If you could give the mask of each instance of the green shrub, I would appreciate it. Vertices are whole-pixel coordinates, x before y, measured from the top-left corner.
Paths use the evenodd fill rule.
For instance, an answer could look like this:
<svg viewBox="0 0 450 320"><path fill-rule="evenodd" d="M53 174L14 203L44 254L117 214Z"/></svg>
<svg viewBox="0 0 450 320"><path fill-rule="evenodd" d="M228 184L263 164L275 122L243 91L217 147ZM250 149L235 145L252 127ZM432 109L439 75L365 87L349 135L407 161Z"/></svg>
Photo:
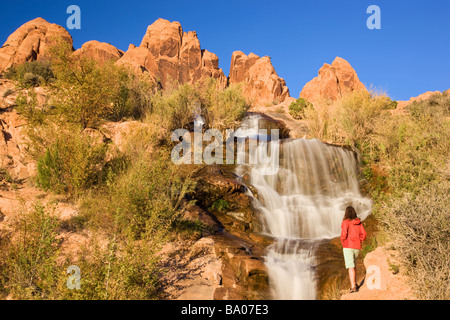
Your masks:
<svg viewBox="0 0 450 320"><path fill-rule="evenodd" d="M37 95L34 90L30 90L25 94L20 92L16 100L16 104L15 109L27 120L29 124L34 125L42 125L45 121L50 111L44 106L38 106Z"/></svg>
<svg viewBox="0 0 450 320"><path fill-rule="evenodd" d="M76 263L81 271L81 281L79 290L69 290L65 288L55 289L57 298L75 300L147 300L160 298L162 283L161 279L164 269L160 262L160 257L156 254L161 247L161 238L155 234L139 241L134 241L130 239L122 239L120 235L116 234L106 241L95 238L82 248L82 252ZM72 257L65 264L71 264L70 260L76 257Z"/></svg>
<svg viewBox="0 0 450 320"><path fill-rule="evenodd" d="M438 93L433 95L428 99L414 102L409 105L405 108L411 115L413 117L418 120L422 119L423 120L427 118L437 118L448 117L450 114L450 95L446 94L440 94Z"/></svg>
<svg viewBox="0 0 450 320"><path fill-rule="evenodd" d="M110 192L114 209L114 214L120 226L135 238L139 238L143 234L157 228L168 230L177 219L185 204L184 200L185 194L193 190L193 183L189 177L185 177L178 171L178 167L171 162L168 150L154 152L151 154L143 154L141 158L136 160L124 174L117 179L111 187Z"/></svg>
<svg viewBox="0 0 450 320"><path fill-rule="evenodd" d="M66 131L61 128L61 131L57 133L57 139L47 149L43 155L37 160L37 185L46 190L50 190L59 193L67 193L74 196L98 183L101 178L102 170L105 160L107 145L97 143L90 137L81 135L78 130L72 131Z"/></svg>
<svg viewBox="0 0 450 320"><path fill-rule="evenodd" d="M231 85L224 89L218 89L215 81L211 80L206 83L206 87L202 95L206 109L206 118L209 128L214 128L222 131L226 129L233 129L237 128L241 120L244 118L249 107L244 96L243 95L241 85Z"/></svg>
<svg viewBox="0 0 450 320"><path fill-rule="evenodd" d="M166 144L170 142L171 133L175 130L180 128L189 129L189 124L194 120L194 110L201 113L202 107L200 93L195 89L193 85L187 84L176 87L169 91L159 92L153 96L151 107L147 116L147 121L154 127L160 142Z"/></svg>
<svg viewBox="0 0 450 320"><path fill-rule="evenodd" d="M58 226L57 219L45 208L40 204L36 204L32 209L21 213L18 219L13 225L14 231L12 236L7 239L1 239L0 268L0 284L17 299L47 299L53 295L53 290L58 280L59 275L56 260L58 253L58 247L57 232Z"/></svg>
<svg viewBox="0 0 450 320"><path fill-rule="evenodd" d="M226 200L222 199L218 199L211 205L211 209L212 209L218 212L222 212L226 211L229 207L229 203Z"/></svg>
<svg viewBox="0 0 450 320"><path fill-rule="evenodd" d="M147 121L154 129L157 140L160 144L170 144L170 138L173 131L177 129L191 129L195 114L201 115L205 123L203 129L214 128L220 130L231 129L236 128L245 115L249 107L246 102L242 94L241 87L237 85L228 87L224 89L219 89L215 81L211 79L205 83L176 85L170 86L173 88L163 92L159 92L153 96L150 109L147 115Z"/></svg>
<svg viewBox="0 0 450 320"><path fill-rule="evenodd" d="M312 108L312 104L305 99L301 98L300 98L293 102L289 105L289 114L295 119L300 120L298 119L303 119L305 115L305 110L308 108Z"/></svg>
<svg viewBox="0 0 450 320"><path fill-rule="evenodd" d="M305 111L305 118L311 133L315 136L321 139L328 140L355 148L365 147L371 149L373 146L371 138L378 123L382 122L390 116L389 111L392 106L392 100L383 94L373 93L365 91L356 91L345 96L340 100L329 106L324 107L310 108ZM367 150L359 150L364 153Z"/></svg>
<svg viewBox="0 0 450 320"><path fill-rule="evenodd" d="M26 62L18 66L12 67L5 72L4 77L13 80L18 81L20 86L29 88L30 87L40 86L48 84L54 81L55 77L50 63L47 61L37 60L39 61Z"/></svg>
<svg viewBox="0 0 450 320"><path fill-rule="evenodd" d="M79 124L84 128L97 128L103 120L117 121L127 117L139 117L143 115L149 104L148 92L152 90L152 85L143 77L135 75L123 67L116 65L112 62L101 64L88 57L78 57L73 55L70 46L64 43L59 43L51 48L52 66L57 79L51 87L52 103L55 107L57 112L68 122Z"/></svg>

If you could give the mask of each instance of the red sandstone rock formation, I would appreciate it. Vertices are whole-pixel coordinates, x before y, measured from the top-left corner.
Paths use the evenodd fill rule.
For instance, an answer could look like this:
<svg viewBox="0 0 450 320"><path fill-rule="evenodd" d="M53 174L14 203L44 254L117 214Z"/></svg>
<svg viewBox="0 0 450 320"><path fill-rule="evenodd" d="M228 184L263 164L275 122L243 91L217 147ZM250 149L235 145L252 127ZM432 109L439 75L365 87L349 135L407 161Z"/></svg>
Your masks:
<svg viewBox="0 0 450 320"><path fill-rule="evenodd" d="M41 18L37 18L28 22L27 22L10 35L5 43L0 49L0 72L4 71L9 68L26 62L36 60L48 54L49 49L56 39L62 39L72 46L73 42L71 35L62 27L58 25L50 23Z"/></svg>
<svg viewBox="0 0 450 320"><path fill-rule="evenodd" d="M82 47L74 52L75 55L86 56L91 58L101 63L104 63L108 61L115 61L119 60L123 56L124 52L118 49L110 44L94 40L86 42L82 46Z"/></svg>
<svg viewBox="0 0 450 320"><path fill-rule="evenodd" d="M305 85L300 93L300 97L308 100L313 103L320 103L328 101L336 101L346 94L356 90L367 90L359 79L355 71L347 61L337 56L331 65L325 63L319 71L318 77L316 77Z"/></svg>
<svg viewBox="0 0 450 320"><path fill-rule="evenodd" d="M237 83L243 83L243 88L244 94L252 105L258 105L275 102L280 103L284 101L289 95L289 91L284 80L278 76L268 56L260 58L260 57L252 53L247 56L242 51L235 51L232 56L230 69L229 82L230 84Z"/></svg>
<svg viewBox="0 0 450 320"><path fill-rule="evenodd" d="M200 43L195 31L188 32L184 32L179 22L173 22L163 19L159 19L148 27L147 31L142 40L141 44L138 48L131 44L129 49L117 63L123 65L128 65L136 70L147 71L156 79L158 79L163 87L167 86L171 81L177 81L180 83L193 83L210 76L218 80L222 87L226 86L226 78L222 71L218 66L218 59L216 55L205 50L201 50Z"/></svg>

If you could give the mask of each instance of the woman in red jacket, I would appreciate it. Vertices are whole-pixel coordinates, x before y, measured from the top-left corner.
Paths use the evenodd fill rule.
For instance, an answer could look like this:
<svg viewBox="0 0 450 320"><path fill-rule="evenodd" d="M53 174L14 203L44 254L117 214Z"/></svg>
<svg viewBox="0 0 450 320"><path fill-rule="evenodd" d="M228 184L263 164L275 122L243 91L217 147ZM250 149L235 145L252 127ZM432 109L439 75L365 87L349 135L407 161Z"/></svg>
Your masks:
<svg viewBox="0 0 450 320"><path fill-rule="evenodd" d="M353 207L349 206L346 209L343 221L341 227L341 235L340 237L343 248L343 252L345 263L346 269L348 269L351 286L350 292L357 292L356 281L356 265L355 263L361 249L361 242L365 240L367 234L361 222L357 217L356 211Z"/></svg>

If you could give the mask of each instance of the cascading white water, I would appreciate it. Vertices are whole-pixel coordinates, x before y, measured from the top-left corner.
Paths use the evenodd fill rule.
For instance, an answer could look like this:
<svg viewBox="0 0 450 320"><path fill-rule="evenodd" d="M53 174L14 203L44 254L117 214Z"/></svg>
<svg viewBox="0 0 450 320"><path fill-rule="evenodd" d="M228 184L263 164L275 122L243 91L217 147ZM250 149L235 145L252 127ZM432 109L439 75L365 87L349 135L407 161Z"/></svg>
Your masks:
<svg viewBox="0 0 450 320"><path fill-rule="evenodd" d="M239 166L238 173L249 168L251 183L258 191L258 199L254 198L254 206L260 211L265 233L275 238L274 242L268 249L266 260L273 298L285 300L292 299L300 300L316 298L316 285L314 269L315 257L315 249L321 240L339 236L341 223L346 206L350 204L355 207L359 217L363 220L370 214L371 201L361 195L356 174L357 163L353 153L342 148L327 145L318 140L299 139L272 143L270 156L274 158L269 164L263 165ZM253 117L243 123L253 128L246 128L247 132L258 129L258 117Z"/></svg>

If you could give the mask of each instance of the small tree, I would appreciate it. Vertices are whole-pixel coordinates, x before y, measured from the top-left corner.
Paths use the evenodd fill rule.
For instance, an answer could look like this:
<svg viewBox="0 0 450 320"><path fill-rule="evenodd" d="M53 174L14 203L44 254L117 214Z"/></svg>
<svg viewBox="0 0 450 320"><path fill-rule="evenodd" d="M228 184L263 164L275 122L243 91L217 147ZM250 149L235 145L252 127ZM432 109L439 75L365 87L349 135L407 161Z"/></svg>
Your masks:
<svg viewBox="0 0 450 320"><path fill-rule="evenodd" d="M70 46L62 42L52 47L51 52L53 69L57 80L52 84L53 102L58 112L66 121L80 124L83 128L92 127L98 127L101 120L106 119L115 121L134 113L132 103L138 103L142 101L136 98L137 91L131 88L133 77L125 68L117 66L110 61L101 65L89 57L81 57L73 55Z"/></svg>
<svg viewBox="0 0 450 320"><path fill-rule="evenodd" d="M293 118L298 120L304 118L306 108L311 108L312 104L305 99L301 98L300 98L293 102L289 105L289 113Z"/></svg>

